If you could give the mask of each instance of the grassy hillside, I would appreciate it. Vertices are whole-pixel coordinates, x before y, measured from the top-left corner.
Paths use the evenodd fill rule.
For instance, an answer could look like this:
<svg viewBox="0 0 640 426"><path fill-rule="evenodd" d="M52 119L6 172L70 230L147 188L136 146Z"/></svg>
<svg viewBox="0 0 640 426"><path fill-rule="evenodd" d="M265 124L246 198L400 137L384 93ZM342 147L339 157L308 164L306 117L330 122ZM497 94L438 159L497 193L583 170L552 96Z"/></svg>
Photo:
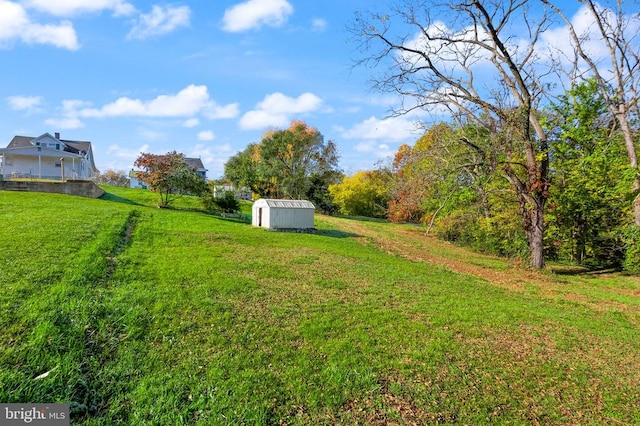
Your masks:
<svg viewBox="0 0 640 426"><path fill-rule="evenodd" d="M640 280L619 276L537 274L519 270L503 260L475 255L436 241L410 227L317 216L318 234L275 233L252 228L249 224L189 210L161 210L147 191L109 188L106 198L98 200L51 194L0 192L0 402L71 402L74 423L91 425L128 424L374 424L491 423L542 424L637 423L640 419ZM187 199L181 207L195 208Z"/></svg>

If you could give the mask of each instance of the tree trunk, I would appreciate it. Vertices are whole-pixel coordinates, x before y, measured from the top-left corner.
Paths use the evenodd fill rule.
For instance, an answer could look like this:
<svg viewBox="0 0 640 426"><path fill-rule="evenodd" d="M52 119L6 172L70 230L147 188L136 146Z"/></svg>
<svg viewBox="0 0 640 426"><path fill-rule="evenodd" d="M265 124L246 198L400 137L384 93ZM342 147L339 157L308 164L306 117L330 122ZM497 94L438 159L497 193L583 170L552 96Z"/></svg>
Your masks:
<svg viewBox="0 0 640 426"><path fill-rule="evenodd" d="M634 172L634 179L632 185L632 192L637 193L640 189L640 179L637 154L635 148L635 143L632 130L627 119L626 111L624 108L621 114L618 114L616 117L621 127L625 142L625 146L627 153L630 166ZM636 226L640 227L640 194L637 194L634 199L632 215L634 215L633 219Z"/></svg>
<svg viewBox="0 0 640 426"><path fill-rule="evenodd" d="M633 222L640 228L640 192L640 178L638 175L638 159L635 148L633 137L633 134L625 115L622 119L618 118L618 120L621 125L628 157L629 157L629 164L634 172L633 183L630 189L636 194L637 194L633 202Z"/></svg>
<svg viewBox="0 0 640 426"><path fill-rule="evenodd" d="M548 187L549 183L547 179L548 169L548 156L544 154L539 170L531 161L527 175L528 181L522 181L508 164L505 167L506 177L513 186L519 201L520 207L520 212L523 222L524 231L528 241L529 246L530 266L535 269L542 269L544 266L544 234L545 230L544 217L545 204L548 197ZM542 145L546 148L546 140Z"/></svg>
<svg viewBox="0 0 640 426"><path fill-rule="evenodd" d="M528 233L530 253L530 264L532 268L541 269L544 267L544 219L543 221L544 204L544 200L536 200L535 207L530 211L531 219L531 227Z"/></svg>
<svg viewBox="0 0 640 426"><path fill-rule="evenodd" d="M477 190L479 194L485 220L486 219L490 219L491 217L491 213L489 203L489 198L487 193L482 184L477 185Z"/></svg>
<svg viewBox="0 0 640 426"><path fill-rule="evenodd" d="M529 247L530 266L535 269L541 269L545 266L544 259L544 202L539 202L543 200L537 200L532 203L532 199L525 194L518 194L520 199L521 214L524 224L524 228Z"/></svg>
<svg viewBox="0 0 640 426"><path fill-rule="evenodd" d="M635 199L633 208L634 216L634 222L636 226L640 227L640 195L638 195ZM634 191L640 191L640 179L636 177L633 187Z"/></svg>

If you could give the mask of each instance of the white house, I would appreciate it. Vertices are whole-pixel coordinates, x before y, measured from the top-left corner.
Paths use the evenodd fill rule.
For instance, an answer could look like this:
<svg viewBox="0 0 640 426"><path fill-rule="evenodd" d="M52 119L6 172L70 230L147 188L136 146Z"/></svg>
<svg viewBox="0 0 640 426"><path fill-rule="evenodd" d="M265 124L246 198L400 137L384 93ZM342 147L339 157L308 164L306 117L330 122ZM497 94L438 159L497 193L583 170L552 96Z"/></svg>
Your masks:
<svg viewBox="0 0 640 426"><path fill-rule="evenodd" d="M262 227L270 230L303 231L315 231L314 216L315 207L311 202L303 200L260 199L254 202L252 209L252 225L256 227Z"/></svg>
<svg viewBox="0 0 640 426"><path fill-rule="evenodd" d="M0 174L7 178L17 177L24 178L57 179L81 179L88 180L98 175L99 171L95 166L91 142L81 141L61 140L59 132L54 135L46 133L38 137L15 136L6 148L0 149Z"/></svg>
<svg viewBox="0 0 640 426"><path fill-rule="evenodd" d="M230 192L234 193L235 199L247 200L251 200L252 196L251 192L247 187L242 187L236 188L233 184L229 183L225 183L220 185L214 185L214 198L220 198L224 197L225 193Z"/></svg>

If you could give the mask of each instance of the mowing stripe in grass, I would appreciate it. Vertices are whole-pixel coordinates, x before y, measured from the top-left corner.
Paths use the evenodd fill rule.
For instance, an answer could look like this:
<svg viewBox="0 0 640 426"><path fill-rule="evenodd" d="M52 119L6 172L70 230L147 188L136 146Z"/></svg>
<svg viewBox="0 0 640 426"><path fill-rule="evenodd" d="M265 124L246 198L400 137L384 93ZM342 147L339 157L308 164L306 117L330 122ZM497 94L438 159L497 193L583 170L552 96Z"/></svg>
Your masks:
<svg viewBox="0 0 640 426"><path fill-rule="evenodd" d="M0 376L0 402L63 402L71 404L72 417L98 414L109 406L111 379L103 376L102 366L114 354L123 331L121 321L122 314L110 301L108 288L110 279L117 265L117 258L129 244L139 213L122 209L105 209L103 205L98 207L101 212L98 229L77 242L77 250L69 253L72 258L65 272L56 276L49 275L43 280L25 284L24 303L14 306L12 315L8 319L3 311L3 321L13 318L13 323L22 325L14 334L0 353L0 363L3 367ZM87 219L84 212L70 212L59 224L63 229L72 229ZM49 373L44 379L32 380L44 373ZM60 199L50 196L53 204ZM98 206L99 201L91 200L92 205ZM42 197L38 194L33 198L38 200ZM68 227L63 221L69 219Z"/></svg>

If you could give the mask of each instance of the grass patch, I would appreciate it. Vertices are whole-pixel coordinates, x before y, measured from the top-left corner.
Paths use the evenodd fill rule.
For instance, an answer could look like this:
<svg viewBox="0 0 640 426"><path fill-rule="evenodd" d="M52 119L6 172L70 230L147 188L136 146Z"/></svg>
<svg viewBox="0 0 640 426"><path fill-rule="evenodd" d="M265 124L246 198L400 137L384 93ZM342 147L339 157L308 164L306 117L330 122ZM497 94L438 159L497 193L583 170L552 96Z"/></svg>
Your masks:
<svg viewBox="0 0 640 426"><path fill-rule="evenodd" d="M512 267L500 259L472 254L469 273L458 273L417 256L431 250L439 256L460 262L463 257L459 248L440 247L435 239L415 239L410 228L375 221L317 218L317 234L261 232L247 224L188 210L157 209L148 191L104 187L109 194L98 201L52 194L0 192L0 215L13 226L0 229L0 402L71 402L73 423L90 425L127 424L283 424L582 423L634 423L640 416L640 373L640 330L638 326L638 281L632 277L546 274L540 278L521 276L522 286L507 285L474 275L477 267L504 275Z"/></svg>

